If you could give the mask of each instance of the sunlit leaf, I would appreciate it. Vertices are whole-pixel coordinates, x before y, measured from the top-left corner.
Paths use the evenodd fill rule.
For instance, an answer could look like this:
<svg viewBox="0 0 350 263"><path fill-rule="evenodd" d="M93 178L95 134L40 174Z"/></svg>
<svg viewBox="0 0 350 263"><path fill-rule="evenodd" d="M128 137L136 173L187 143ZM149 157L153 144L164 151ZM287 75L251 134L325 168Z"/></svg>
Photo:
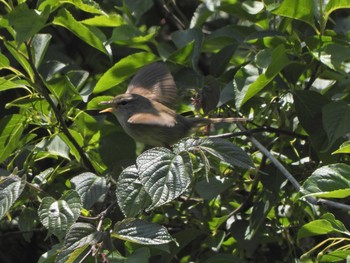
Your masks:
<svg viewBox="0 0 350 263"><path fill-rule="evenodd" d="M344 198L350 195L350 166L341 163L337 163L321 167L313 172L311 176L306 180L302 186L304 194L318 196L326 198Z"/></svg>
<svg viewBox="0 0 350 263"><path fill-rule="evenodd" d="M67 230L74 224L80 214L80 211L82 207L81 202L80 196L75 190L70 190L65 193L62 196L59 200L55 200L55 199L51 197L47 197L43 198L42 202L39 208L38 212L40 220L45 227L49 230L49 233L55 234L58 238L62 238L65 235Z"/></svg>
<svg viewBox="0 0 350 263"><path fill-rule="evenodd" d="M87 223L76 223L71 226L68 232L64 241L64 246L60 251L57 257L55 262L57 263L76 262L77 258L81 257L82 253L90 246L92 246L101 241L102 237L103 237L103 233L97 230L95 226ZM86 253L90 253L87 250Z"/></svg>
<svg viewBox="0 0 350 263"><path fill-rule="evenodd" d="M26 182L26 175L21 178L13 174L9 176L0 181L0 218L1 220L4 216L9 210L16 200L18 199L22 192L25 186Z"/></svg>
<svg viewBox="0 0 350 263"><path fill-rule="evenodd" d="M7 159L19 145L21 136L24 129L26 125L25 123L26 117L23 115L16 114L12 115L8 115L4 117L0 120L0 149L1 147L0 156L0 163Z"/></svg>
<svg viewBox="0 0 350 263"><path fill-rule="evenodd" d="M72 178L71 181L73 187L81 197L83 206L84 208L89 209L98 201L103 201L108 190L107 182L106 178L98 176L92 173L87 172L78 175Z"/></svg>
<svg viewBox="0 0 350 263"><path fill-rule="evenodd" d="M152 205L146 210L150 210L173 200L183 193L189 185L191 180L190 177L192 172L191 161L184 155L176 154L165 148L154 148L145 152L136 159L137 167L141 182L146 192L148 193L152 200Z"/></svg>
<svg viewBox="0 0 350 263"><path fill-rule="evenodd" d="M148 208L152 201L149 195L145 190L141 183L139 175L138 170L135 165L129 167L125 168L119 176L116 191L116 195L118 199L118 203L120 208L126 217L133 217L140 213L142 210Z"/></svg>
<svg viewBox="0 0 350 263"><path fill-rule="evenodd" d="M113 230L112 234L112 238L113 237L121 239L140 244L149 245L156 245L165 244L175 240L170 236L170 235L165 227L159 225L154 223L150 223L139 219L135 219L131 218L132 219L125 219L122 221L116 223Z"/></svg>

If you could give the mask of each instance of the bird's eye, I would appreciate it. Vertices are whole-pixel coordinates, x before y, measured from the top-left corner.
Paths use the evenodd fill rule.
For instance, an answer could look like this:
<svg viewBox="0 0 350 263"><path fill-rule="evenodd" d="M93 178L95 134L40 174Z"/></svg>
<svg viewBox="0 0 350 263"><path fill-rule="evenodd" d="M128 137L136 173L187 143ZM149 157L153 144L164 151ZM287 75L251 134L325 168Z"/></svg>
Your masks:
<svg viewBox="0 0 350 263"><path fill-rule="evenodd" d="M118 105L125 105L129 102L125 101L127 100L123 100L119 102Z"/></svg>

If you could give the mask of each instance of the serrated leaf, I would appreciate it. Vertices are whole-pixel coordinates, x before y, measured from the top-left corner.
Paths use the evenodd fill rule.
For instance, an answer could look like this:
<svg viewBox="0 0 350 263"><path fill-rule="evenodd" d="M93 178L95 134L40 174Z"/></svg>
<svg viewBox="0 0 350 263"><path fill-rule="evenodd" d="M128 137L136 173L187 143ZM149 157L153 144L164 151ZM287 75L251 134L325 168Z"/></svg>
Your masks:
<svg viewBox="0 0 350 263"><path fill-rule="evenodd" d="M72 182L74 188L80 196L82 201L83 207L86 209L90 209L96 202L100 200L104 200L106 194L108 190L107 182L106 178L98 176L90 172L86 172L78 175L71 179L71 184Z"/></svg>
<svg viewBox="0 0 350 263"><path fill-rule="evenodd" d="M185 138L179 142L175 148L175 152L187 151L194 152L199 151L203 151L211 155L228 164L246 169L249 169L254 167L253 163L249 156L240 148L229 141L224 139L218 138L201 138L197 139L191 138Z"/></svg>
<svg viewBox="0 0 350 263"><path fill-rule="evenodd" d="M177 155L165 148L154 148L145 152L138 157L136 161L138 171L140 178L145 190L150 196L152 199L152 205L146 210L148 211L156 207L160 206L173 200L183 193L191 182L190 176L192 172L191 161L184 156Z"/></svg>
<svg viewBox="0 0 350 263"><path fill-rule="evenodd" d="M65 235L67 230L73 225L79 216L82 208L80 196L77 192L73 190L68 190L58 201L51 197L47 197L43 198L42 202L39 208L38 212L40 220L44 226L49 230L49 232L55 235L59 238L61 238Z"/></svg>
<svg viewBox="0 0 350 263"><path fill-rule="evenodd" d="M0 182L0 218L1 220L4 216L9 210L16 200L18 199L22 192L25 186L26 182L26 176L23 176L23 178L21 178L13 174L11 174L11 175L7 177Z"/></svg>
<svg viewBox="0 0 350 263"><path fill-rule="evenodd" d="M102 76L97 83L95 88L93 92L98 93L105 91L121 83L134 74L138 70L142 67L159 59L151 53L141 52L139 53L135 53L124 58L115 64L107 71Z"/></svg>
<svg viewBox="0 0 350 263"><path fill-rule="evenodd" d="M313 172L311 176L306 180L302 186L303 187L303 191L306 195L310 195L319 196L330 198L344 198L350 195L350 166L342 163L336 163L338 164L333 164L322 167Z"/></svg>
<svg viewBox="0 0 350 263"><path fill-rule="evenodd" d="M130 218L116 223L114 227L113 231L111 235L113 237L144 245L158 245L168 243L174 240L170 235L165 227L154 223L150 223L139 219Z"/></svg>
<svg viewBox="0 0 350 263"><path fill-rule="evenodd" d="M22 115L16 114L12 114L14 115L10 115L3 117L0 121L0 163L1 163L9 157L15 149L19 146L20 138L25 127L25 123L26 117Z"/></svg>
<svg viewBox="0 0 350 263"><path fill-rule="evenodd" d="M145 209L151 205L152 201L149 195L145 190L140 180L138 170L135 165L128 167L122 171L118 178L117 186L116 190L116 194L119 206L123 213L127 217L133 217L140 213L144 209Z"/></svg>
<svg viewBox="0 0 350 263"><path fill-rule="evenodd" d="M61 251L58 255L55 261L56 263L60 263L75 262L74 260L78 258L85 250L88 246L92 246L100 241L103 235L103 233L97 230L95 226L87 223L76 223L71 226L68 232L64 241L64 245Z"/></svg>

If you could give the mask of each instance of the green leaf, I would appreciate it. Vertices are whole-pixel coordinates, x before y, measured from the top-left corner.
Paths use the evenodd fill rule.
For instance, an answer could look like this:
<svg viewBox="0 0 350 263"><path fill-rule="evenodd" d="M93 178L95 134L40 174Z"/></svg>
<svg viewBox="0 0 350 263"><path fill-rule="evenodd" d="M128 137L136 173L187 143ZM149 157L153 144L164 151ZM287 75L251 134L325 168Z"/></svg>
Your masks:
<svg viewBox="0 0 350 263"><path fill-rule="evenodd" d="M82 208L81 202L81 198L77 192L73 190L70 190L65 193L62 196L59 200L55 200L55 199L51 197L47 197L43 198L42 202L38 210L39 217L42 224L50 231L48 232L55 235L59 238L61 238L65 235L67 230L73 225L79 216Z"/></svg>
<svg viewBox="0 0 350 263"><path fill-rule="evenodd" d="M198 151L202 151L211 155L228 164L242 168L247 169L253 168L254 165L247 153L246 153L240 148L229 141L224 139L218 138L201 138L197 139L191 138L185 138L178 143L174 148L175 153L185 151L189 151L194 153Z"/></svg>
<svg viewBox="0 0 350 263"><path fill-rule="evenodd" d="M192 42L193 44L193 52L191 58L192 67L196 68L199 58L201 50L201 48L203 40L203 35L202 31L198 28L191 28L193 29L184 30L180 30L173 33L172 33L171 37L176 46L180 49L185 48L185 50L187 45L191 45Z"/></svg>
<svg viewBox="0 0 350 263"><path fill-rule="evenodd" d="M185 65L190 64L191 62L195 46L195 42L190 42L190 43L178 49L165 58L174 63Z"/></svg>
<svg viewBox="0 0 350 263"><path fill-rule="evenodd" d="M228 65L233 55L237 48L237 45L228 45L222 49L217 53L213 55L212 60L210 66L210 71L213 76L219 76L223 74L227 68Z"/></svg>
<svg viewBox="0 0 350 263"><path fill-rule="evenodd" d="M48 48L49 43L52 37L50 34L37 34L32 38L31 45L33 52L33 58L35 67L38 68L40 65L45 55Z"/></svg>
<svg viewBox="0 0 350 263"><path fill-rule="evenodd" d="M45 9L39 14L36 10L27 8L26 4L21 4L16 7L8 16L9 23L13 27L16 32L16 39L18 43L21 43L28 40L38 32L44 27L49 15L49 10Z"/></svg>
<svg viewBox="0 0 350 263"><path fill-rule="evenodd" d="M335 151L331 154L338 154L343 153L347 154L350 153L350 141L346 141L348 142L345 142L340 146L338 150Z"/></svg>
<svg viewBox="0 0 350 263"><path fill-rule="evenodd" d="M312 53L314 57L330 68L334 70L346 73L349 72L349 67L350 51L348 47L340 44L335 43L331 43L325 45L320 48L318 48L314 51Z"/></svg>
<svg viewBox="0 0 350 263"><path fill-rule="evenodd" d="M63 77L58 77L50 80L45 83L47 87L55 97L59 100L62 105L69 105L74 102L76 101L78 102L82 100L81 96L74 85L72 83L68 77L69 76L61 76ZM64 88L61 87L66 87Z"/></svg>
<svg viewBox="0 0 350 263"><path fill-rule="evenodd" d="M297 239L299 240L306 237L328 234L334 232L334 229L332 225L328 220L323 219L319 219L310 222L304 225L300 228L298 232Z"/></svg>
<svg viewBox="0 0 350 263"><path fill-rule="evenodd" d="M22 88L26 88L26 84L29 84L24 80L9 80L3 77L0 77L0 91L9 90L9 89Z"/></svg>
<svg viewBox="0 0 350 263"><path fill-rule="evenodd" d="M39 10L42 10L48 6L53 10L64 5L65 4L70 4L75 6L76 8L88 13L95 14L105 14L96 1L73 0L45 0L40 3Z"/></svg>
<svg viewBox="0 0 350 263"><path fill-rule="evenodd" d="M300 20L308 24L314 28L315 29L317 28L316 27L314 23L315 19L316 16L317 18L317 13L316 2L312 0L294 1L296 0L284 0L277 9L272 12L275 14L281 16L288 17L294 19Z"/></svg>
<svg viewBox="0 0 350 263"><path fill-rule="evenodd" d="M229 178L221 178L218 176L214 177L212 177L208 180L206 179L198 182L195 187L196 191L200 196L202 198L206 200L210 200L217 197L219 195L233 185L233 180Z"/></svg>
<svg viewBox="0 0 350 263"><path fill-rule="evenodd" d="M9 210L16 200L18 199L22 192L26 184L26 175L21 178L15 175L16 174L11 174L11 175L0 181L0 219L2 219Z"/></svg>
<svg viewBox="0 0 350 263"><path fill-rule="evenodd" d="M125 168L119 176L116 190L116 194L118 201L119 206L123 213L127 217L133 217L140 213L143 210L150 206L152 202L150 197L145 190L140 180L138 170L135 165Z"/></svg>
<svg viewBox="0 0 350 263"><path fill-rule="evenodd" d="M0 163L1 163L5 160L19 147L20 143L20 139L23 131L26 126L25 122L26 118L25 116L17 114L12 114L14 115L10 115L3 117L0 121Z"/></svg>
<svg viewBox="0 0 350 263"><path fill-rule="evenodd" d="M7 49L16 60L24 69L28 75L32 82L33 81L34 83L34 73L32 68L28 60L28 56L26 52L27 51L22 50L24 49L24 44L22 44L18 49L16 46L16 42L12 41L11 42L3 41L4 44Z"/></svg>
<svg viewBox="0 0 350 263"><path fill-rule="evenodd" d="M332 1L328 1L326 6L325 7L324 11L325 13L325 20L327 21L330 14L334 11L340 9L348 9L350 8L350 4L348 0L330 0Z"/></svg>
<svg viewBox="0 0 350 263"><path fill-rule="evenodd" d="M117 14L113 14L106 16L107 15L96 16L81 21L81 23L85 24L86 25L100 27L117 27L125 23L123 17Z"/></svg>
<svg viewBox="0 0 350 263"><path fill-rule="evenodd" d="M142 15L150 9L153 5L153 0L125 0L125 3L131 12L138 22L140 20Z"/></svg>
<svg viewBox="0 0 350 263"><path fill-rule="evenodd" d="M275 78L277 74L291 62L287 55L287 51L284 45L282 44L273 49L271 56L271 62L264 73L259 75L246 89L246 91L239 105L239 109L246 102L253 97L260 91ZM240 90L245 90L245 87L240 86Z"/></svg>
<svg viewBox="0 0 350 263"><path fill-rule="evenodd" d="M155 223L151 223L138 219L131 218L129 219L125 219L115 224L113 231L111 235L112 237L121 239L129 241L135 243L146 245L156 245L165 244L175 240L169 235L169 234L166 228Z"/></svg>
<svg viewBox="0 0 350 263"><path fill-rule="evenodd" d="M92 246L101 241L102 237L103 237L103 233L97 230L95 226L87 223L74 223L69 230L66 237L64 241L64 245L56 258L55 263L78 262L77 259L81 257L84 251L90 246ZM86 253L90 253L88 250Z"/></svg>
<svg viewBox="0 0 350 263"><path fill-rule="evenodd" d="M83 208L90 209L95 203L99 201L103 201L108 190L107 182L106 178L98 176L90 172L86 172L78 175L72 178L71 182L73 185L73 189L75 189L80 196L82 200Z"/></svg>
<svg viewBox="0 0 350 263"><path fill-rule="evenodd" d="M146 65L159 59L151 53L141 52L139 53L135 53L126 57L122 59L108 70L108 71L104 73L97 83L93 93L99 93L107 90L121 83L127 79L134 74L141 68Z"/></svg>
<svg viewBox="0 0 350 263"><path fill-rule="evenodd" d="M47 139L45 138L35 146L39 149L42 150L42 153L46 153L46 152L53 156L59 156L68 160L70 160L70 155L69 157L70 150L68 146L61 137L60 133L57 135L52 136L54 137Z"/></svg>
<svg viewBox="0 0 350 263"><path fill-rule="evenodd" d="M350 195L350 166L341 163L337 163L321 167L313 172L311 176L302 184L304 194L328 198L344 198Z"/></svg>
<svg viewBox="0 0 350 263"><path fill-rule="evenodd" d="M332 102L326 105L322 109L322 116L323 126L327 134L330 147L334 144L336 140L345 135L350 131L350 109L345 101L337 101L336 102Z"/></svg>
<svg viewBox="0 0 350 263"><path fill-rule="evenodd" d="M171 201L181 195L187 188L191 181L192 167L188 156L176 154L165 148L153 148L141 154L136 161L138 172L141 182L145 190L150 196L152 200L152 204L146 209L148 211Z"/></svg>
<svg viewBox="0 0 350 263"><path fill-rule="evenodd" d="M98 36L94 34L92 30L91 30L80 22L76 21L72 15L65 9L60 9L59 13L55 17L53 21L53 24L58 25L64 27L88 44L93 47L108 55L108 52L103 44L101 40Z"/></svg>

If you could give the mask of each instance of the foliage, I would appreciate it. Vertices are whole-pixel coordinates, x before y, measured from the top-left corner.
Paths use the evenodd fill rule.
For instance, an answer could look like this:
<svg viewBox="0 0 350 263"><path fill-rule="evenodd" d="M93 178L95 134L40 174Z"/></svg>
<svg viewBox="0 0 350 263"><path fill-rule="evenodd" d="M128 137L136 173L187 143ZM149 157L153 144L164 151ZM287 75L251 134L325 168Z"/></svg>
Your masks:
<svg viewBox="0 0 350 263"><path fill-rule="evenodd" d="M350 50L349 43L349 0L315 1L311 0L255 1L232 0L180 1L108 1L76 0L8 1L0 0L0 150L0 262L91 262L95 259L102 262L318 262L341 262L349 257L349 230L346 200L350 194L349 141L350 124L349 93ZM178 112L185 115L242 116L251 119L245 125L221 124L197 134L211 136L185 138L170 148L145 149L126 135L114 117L100 114L98 103L124 92L130 78L142 67L155 61L165 61L173 74L181 96Z"/></svg>

